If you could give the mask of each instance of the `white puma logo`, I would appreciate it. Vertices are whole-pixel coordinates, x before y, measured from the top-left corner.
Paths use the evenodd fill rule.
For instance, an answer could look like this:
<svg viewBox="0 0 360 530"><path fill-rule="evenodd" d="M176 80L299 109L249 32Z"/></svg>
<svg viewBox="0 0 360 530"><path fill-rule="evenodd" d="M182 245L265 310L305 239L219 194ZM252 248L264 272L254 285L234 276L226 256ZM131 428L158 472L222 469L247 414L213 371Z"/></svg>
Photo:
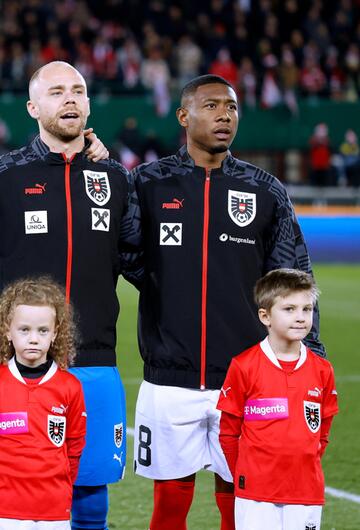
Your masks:
<svg viewBox="0 0 360 530"><path fill-rule="evenodd" d="M231 386L227 387L229 388L224 389L222 386L221 391L223 393L224 397L227 397L227 394L231 388Z"/></svg>

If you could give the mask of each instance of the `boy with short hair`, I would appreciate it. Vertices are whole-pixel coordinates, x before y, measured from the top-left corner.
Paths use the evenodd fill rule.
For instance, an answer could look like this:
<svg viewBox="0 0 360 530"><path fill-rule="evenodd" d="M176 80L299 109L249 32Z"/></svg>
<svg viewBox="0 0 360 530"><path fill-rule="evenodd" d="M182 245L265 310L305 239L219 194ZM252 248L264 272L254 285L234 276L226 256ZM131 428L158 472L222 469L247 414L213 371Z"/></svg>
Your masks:
<svg viewBox="0 0 360 530"><path fill-rule="evenodd" d="M217 406L222 412L220 424L220 442L234 479L236 500L235 505L235 518L236 530L292 530L320 530L322 506L324 502L324 479L320 459L325 450L333 417L338 411L333 369L329 361L318 356L302 343L312 326L313 309L319 293L312 276L302 271L293 269L277 269L268 273L255 284L255 296L260 321L268 328L268 336L262 341L234 358L230 364Z"/></svg>

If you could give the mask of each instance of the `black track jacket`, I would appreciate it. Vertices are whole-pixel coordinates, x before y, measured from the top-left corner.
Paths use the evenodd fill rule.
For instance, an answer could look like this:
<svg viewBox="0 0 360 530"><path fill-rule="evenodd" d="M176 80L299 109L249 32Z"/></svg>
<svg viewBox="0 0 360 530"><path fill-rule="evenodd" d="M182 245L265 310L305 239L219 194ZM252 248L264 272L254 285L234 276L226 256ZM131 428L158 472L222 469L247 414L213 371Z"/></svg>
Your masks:
<svg viewBox="0 0 360 530"><path fill-rule="evenodd" d="M116 322L119 310L119 306L116 294L116 285L119 272L136 284L141 272L136 249L140 245L139 211L135 192L124 167L111 159L95 163L89 161L83 153L78 153L68 161L62 154L50 152L38 135L30 145L0 157L0 215L2 230L0 241L0 289L10 282L28 276L49 275L65 287L67 297L73 304L80 337L80 342L75 366L115 365Z"/></svg>
<svg viewBox="0 0 360 530"><path fill-rule="evenodd" d="M303 237L285 188L275 177L252 165L228 155L220 168L209 171L195 165L183 146L177 154L149 164L141 165L133 171L142 217L146 268L145 281L140 292L139 317L139 344L144 363L144 378L151 383L192 388L220 388L230 361L233 357L264 338L266 331L259 321L253 298L253 290L256 280L271 269L289 267L310 271L311 267ZM316 311L313 331L306 342L317 353L324 356L324 349L317 339L318 315Z"/></svg>

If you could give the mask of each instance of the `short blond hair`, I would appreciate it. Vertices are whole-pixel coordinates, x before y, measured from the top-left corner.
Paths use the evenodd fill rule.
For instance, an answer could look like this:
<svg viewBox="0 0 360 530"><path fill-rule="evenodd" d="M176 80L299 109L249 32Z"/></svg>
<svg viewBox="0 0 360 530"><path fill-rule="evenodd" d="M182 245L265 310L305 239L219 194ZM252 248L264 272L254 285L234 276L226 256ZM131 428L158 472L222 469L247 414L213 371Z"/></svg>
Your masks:
<svg viewBox="0 0 360 530"><path fill-rule="evenodd" d="M4 290L0 298L0 364L6 364L15 352L12 343L8 341L7 335L15 309L19 305L44 306L52 307L55 311L55 327L57 334L49 350L48 355L63 369L67 368L74 360L76 353L75 347L76 331L71 304L67 303L63 288L49 277L42 277L21 279L7 286Z"/></svg>
<svg viewBox="0 0 360 530"><path fill-rule="evenodd" d="M277 297L284 297L294 292L305 291L311 291L314 305L319 297L320 292L316 285L315 281L312 275L303 271L296 269L284 268L282 269L276 269L269 272L257 281L254 290L254 295L255 301L258 307L269 311L274 304Z"/></svg>

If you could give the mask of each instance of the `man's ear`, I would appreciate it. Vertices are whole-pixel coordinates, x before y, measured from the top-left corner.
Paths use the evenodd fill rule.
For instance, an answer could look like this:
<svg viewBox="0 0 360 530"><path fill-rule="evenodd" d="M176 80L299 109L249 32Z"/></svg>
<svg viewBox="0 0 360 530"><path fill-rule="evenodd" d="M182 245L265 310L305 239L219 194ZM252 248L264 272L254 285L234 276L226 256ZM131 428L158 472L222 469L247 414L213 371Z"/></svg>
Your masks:
<svg viewBox="0 0 360 530"><path fill-rule="evenodd" d="M269 313L266 309L262 308L259 308L258 312L259 320L260 320L262 324L268 327L270 326L270 320Z"/></svg>
<svg viewBox="0 0 360 530"><path fill-rule="evenodd" d="M188 125L188 111L187 109L183 107L179 107L176 112L176 114L178 121L181 126L186 128Z"/></svg>
<svg viewBox="0 0 360 530"><path fill-rule="evenodd" d="M27 102L27 110L30 116L34 119L38 119L39 117L39 109L37 105L30 100L28 101Z"/></svg>

